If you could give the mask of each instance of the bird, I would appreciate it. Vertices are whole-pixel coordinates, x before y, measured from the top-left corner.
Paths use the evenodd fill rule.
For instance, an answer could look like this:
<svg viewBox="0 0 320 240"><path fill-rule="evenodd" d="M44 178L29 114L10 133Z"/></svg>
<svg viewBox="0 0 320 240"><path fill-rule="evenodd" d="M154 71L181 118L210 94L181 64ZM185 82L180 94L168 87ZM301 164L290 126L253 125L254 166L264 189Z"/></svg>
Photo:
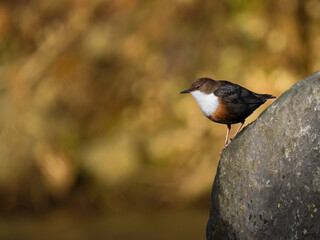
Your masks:
<svg viewBox="0 0 320 240"><path fill-rule="evenodd" d="M227 125L227 131L224 146L220 154L220 156L229 144L232 139L239 133L243 126L246 118L269 99L276 98L275 96L268 94L259 94L251 91L237 84L223 80L214 80L210 78L197 78L188 89L180 92L182 94L190 93L194 98L198 104L203 114L209 119L214 122ZM241 123L234 136L234 137L229 140L231 125Z"/></svg>

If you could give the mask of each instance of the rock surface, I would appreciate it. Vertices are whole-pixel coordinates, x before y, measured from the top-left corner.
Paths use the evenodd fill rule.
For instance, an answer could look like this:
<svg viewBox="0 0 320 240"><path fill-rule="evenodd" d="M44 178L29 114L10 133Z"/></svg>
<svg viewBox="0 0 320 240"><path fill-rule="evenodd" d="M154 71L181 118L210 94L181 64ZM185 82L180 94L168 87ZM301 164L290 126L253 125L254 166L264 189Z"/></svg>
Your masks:
<svg viewBox="0 0 320 240"><path fill-rule="evenodd" d="M212 192L210 216L207 227L207 240L230 239L241 239L246 240L259 239L320 239L320 70L297 83L276 100L269 108L260 115L258 119L241 131L224 152L220 161Z"/></svg>

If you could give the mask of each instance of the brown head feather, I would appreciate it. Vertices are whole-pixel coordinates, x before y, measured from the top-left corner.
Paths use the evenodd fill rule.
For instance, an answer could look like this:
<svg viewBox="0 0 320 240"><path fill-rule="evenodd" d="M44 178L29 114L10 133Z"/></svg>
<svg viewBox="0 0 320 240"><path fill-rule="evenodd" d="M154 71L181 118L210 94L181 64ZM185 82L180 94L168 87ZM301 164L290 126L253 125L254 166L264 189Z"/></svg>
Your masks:
<svg viewBox="0 0 320 240"><path fill-rule="evenodd" d="M213 93L217 89L219 85L218 82L212 79L208 78L198 78L200 79L196 79L191 85L188 90L191 92L194 91L198 91L196 90L203 92L207 94Z"/></svg>

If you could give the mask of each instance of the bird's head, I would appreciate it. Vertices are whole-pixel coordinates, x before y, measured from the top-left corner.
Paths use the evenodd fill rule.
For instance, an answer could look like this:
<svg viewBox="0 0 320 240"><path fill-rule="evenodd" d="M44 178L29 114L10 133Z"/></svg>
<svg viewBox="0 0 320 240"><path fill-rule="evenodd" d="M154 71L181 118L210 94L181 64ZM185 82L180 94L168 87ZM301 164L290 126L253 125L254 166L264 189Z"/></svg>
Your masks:
<svg viewBox="0 0 320 240"><path fill-rule="evenodd" d="M186 93L191 93L195 91L199 91L204 93L208 93L212 92L212 88L214 84L215 81L213 79L207 78L198 78L193 82L189 88L179 93L183 94Z"/></svg>

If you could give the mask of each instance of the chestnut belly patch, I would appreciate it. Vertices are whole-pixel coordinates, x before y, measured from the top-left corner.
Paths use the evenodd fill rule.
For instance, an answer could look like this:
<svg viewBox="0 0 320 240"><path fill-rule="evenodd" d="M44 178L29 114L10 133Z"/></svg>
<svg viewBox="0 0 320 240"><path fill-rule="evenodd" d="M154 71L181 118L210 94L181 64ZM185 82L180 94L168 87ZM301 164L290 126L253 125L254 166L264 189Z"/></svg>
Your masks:
<svg viewBox="0 0 320 240"><path fill-rule="evenodd" d="M210 116L209 117L210 120L221 123L225 123L229 122L230 118L231 117L229 112L226 107L222 104L220 104L216 111Z"/></svg>

